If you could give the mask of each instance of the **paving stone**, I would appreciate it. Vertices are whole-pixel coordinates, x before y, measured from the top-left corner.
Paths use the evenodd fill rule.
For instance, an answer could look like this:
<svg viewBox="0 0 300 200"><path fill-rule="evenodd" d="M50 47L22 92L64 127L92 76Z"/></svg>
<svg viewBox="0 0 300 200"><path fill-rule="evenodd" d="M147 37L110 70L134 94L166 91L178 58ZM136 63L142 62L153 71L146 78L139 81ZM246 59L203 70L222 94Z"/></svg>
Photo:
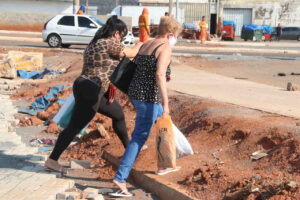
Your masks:
<svg viewBox="0 0 300 200"><path fill-rule="evenodd" d="M105 194L112 193L115 191L113 189L109 188L102 188L98 189L98 190L100 194Z"/></svg>
<svg viewBox="0 0 300 200"><path fill-rule="evenodd" d="M90 161L84 160L72 160L71 163L71 168L74 169L90 169Z"/></svg>
<svg viewBox="0 0 300 200"><path fill-rule="evenodd" d="M14 119L14 114L16 114L17 110L8 96L4 95L0 91L0 101L3 102L0 106L0 151L2 152L0 155L0 199L11 200L54 200L58 192L62 192L74 186L74 181L65 179L57 179L55 173L49 173L44 170L43 164L38 162L45 159L45 157L37 154L37 148L28 147L20 141L22 138L15 133L13 129L13 126L17 125L18 121ZM12 86L11 82L7 82L7 85ZM11 130L8 130L9 126Z"/></svg>
<svg viewBox="0 0 300 200"><path fill-rule="evenodd" d="M89 195L88 195L87 199L90 200L104 200L104 197L100 194L91 194Z"/></svg>
<svg viewBox="0 0 300 200"><path fill-rule="evenodd" d="M89 187L85 189L84 188L83 192L89 194L98 194L99 192L99 190L95 188L91 188Z"/></svg>

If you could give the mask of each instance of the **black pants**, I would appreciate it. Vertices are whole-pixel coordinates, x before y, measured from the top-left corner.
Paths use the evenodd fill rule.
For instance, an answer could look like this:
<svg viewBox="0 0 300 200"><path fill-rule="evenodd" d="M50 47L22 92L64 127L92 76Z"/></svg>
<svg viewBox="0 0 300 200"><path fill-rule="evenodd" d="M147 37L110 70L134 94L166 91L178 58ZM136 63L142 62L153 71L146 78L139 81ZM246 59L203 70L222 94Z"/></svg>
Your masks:
<svg viewBox="0 0 300 200"><path fill-rule="evenodd" d="M108 102L108 98L107 94L103 95L99 102L100 87L96 84L89 80L79 77L74 83L73 87L73 91L75 99L75 105L69 125L61 132L58 138L55 146L50 156L50 158L54 160L58 160L60 156L63 152L68 146L74 138L93 118L97 112L98 112L112 119L112 124L114 130L117 134L125 148L129 142L129 140L126 127L124 114L122 108L116 100L110 104ZM95 109L96 105L100 105L98 110Z"/></svg>

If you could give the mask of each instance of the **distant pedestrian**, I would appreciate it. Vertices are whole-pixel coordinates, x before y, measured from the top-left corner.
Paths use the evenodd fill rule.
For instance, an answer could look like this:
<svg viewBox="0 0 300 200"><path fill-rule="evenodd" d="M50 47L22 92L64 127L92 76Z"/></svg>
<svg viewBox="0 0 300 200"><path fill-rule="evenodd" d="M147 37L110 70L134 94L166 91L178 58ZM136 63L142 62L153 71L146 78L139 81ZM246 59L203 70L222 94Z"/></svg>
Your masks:
<svg viewBox="0 0 300 200"><path fill-rule="evenodd" d="M222 36L222 32L223 26L222 22L221 17L218 18L217 27L217 36L220 37Z"/></svg>
<svg viewBox="0 0 300 200"><path fill-rule="evenodd" d="M280 22L276 28L276 33L277 39L279 42L282 34L282 28Z"/></svg>
<svg viewBox="0 0 300 200"><path fill-rule="evenodd" d="M207 37L207 32L208 26L206 22L205 16L202 16L202 20L199 22L200 32L201 44L204 44Z"/></svg>
<svg viewBox="0 0 300 200"><path fill-rule="evenodd" d="M150 33L149 16L149 10L146 8L144 8L142 14L141 16L140 14L139 21L139 30L140 38L140 42L147 42L149 39Z"/></svg>
<svg viewBox="0 0 300 200"><path fill-rule="evenodd" d="M86 6L82 5L81 6L77 12L76 14L81 15L85 14L85 7Z"/></svg>

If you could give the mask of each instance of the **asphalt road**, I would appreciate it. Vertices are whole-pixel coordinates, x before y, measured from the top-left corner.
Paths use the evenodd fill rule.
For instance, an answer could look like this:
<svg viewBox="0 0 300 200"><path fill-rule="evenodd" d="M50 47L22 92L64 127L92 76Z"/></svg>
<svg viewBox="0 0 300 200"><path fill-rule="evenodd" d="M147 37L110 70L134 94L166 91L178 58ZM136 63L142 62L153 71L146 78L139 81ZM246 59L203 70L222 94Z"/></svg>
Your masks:
<svg viewBox="0 0 300 200"><path fill-rule="evenodd" d="M292 54L285 54L263 53L239 53L239 54L225 51L219 50L219 52L208 52L204 49L199 49L195 50L174 50L173 52L176 54L182 54L201 55L206 56L208 55L236 57L236 56L259 57L264 57L268 58L271 57L278 58L282 60L284 59L291 60L300 59L300 55ZM0 32L0 37L3 36L15 37L19 39L13 40L14 39L8 40L0 40L0 46L10 46L21 47L44 48L49 48L48 44L44 42L21 41L19 38L28 38L30 41L30 38L41 38L39 33L29 34L31 33L26 33L22 34L21 32L17 33L14 32L10 33L4 33ZM291 50L300 50L300 41L299 43L299 47L295 46L295 44L291 41L285 41L281 44L285 47L278 47L278 42L276 45L275 42L269 46L252 46L254 42L247 42L250 44L245 48L251 49L260 49ZM244 48L246 46L232 45L228 42L225 47L220 47L220 49L225 49ZM86 45L73 45L68 49L74 49L81 50L85 49ZM196 45L195 43L190 46ZM290 46L291 43L294 46Z"/></svg>

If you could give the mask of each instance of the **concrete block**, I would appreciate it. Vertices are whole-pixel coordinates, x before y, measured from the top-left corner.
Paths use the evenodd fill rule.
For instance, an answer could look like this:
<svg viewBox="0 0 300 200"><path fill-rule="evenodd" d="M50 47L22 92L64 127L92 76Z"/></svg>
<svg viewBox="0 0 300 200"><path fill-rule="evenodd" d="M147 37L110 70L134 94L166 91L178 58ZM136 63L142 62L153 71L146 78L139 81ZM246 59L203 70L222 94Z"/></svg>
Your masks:
<svg viewBox="0 0 300 200"><path fill-rule="evenodd" d="M16 69L27 70L31 71L34 70L39 70L42 68L43 64L43 53L31 52L13 51L9 51L8 54L8 58L12 59L13 63L14 61L15 67Z"/></svg>
<svg viewBox="0 0 300 200"><path fill-rule="evenodd" d="M60 193L56 194L56 200L66 200L67 196L65 193Z"/></svg>
<svg viewBox="0 0 300 200"><path fill-rule="evenodd" d="M104 197L100 194L91 194L89 195L88 195L87 199L90 200L104 200Z"/></svg>
<svg viewBox="0 0 300 200"><path fill-rule="evenodd" d="M90 161L84 160L72 160L71 163L71 168L74 169L90 169Z"/></svg>
<svg viewBox="0 0 300 200"><path fill-rule="evenodd" d="M113 189L109 188L102 188L97 191L101 194L105 194L112 193L115 191Z"/></svg>
<svg viewBox="0 0 300 200"><path fill-rule="evenodd" d="M8 58L4 60L0 60L0 77L4 78L8 78L13 79L17 77L17 73L15 64L13 60L9 58ZM8 90L9 85L2 85L2 86L7 88Z"/></svg>
<svg viewBox="0 0 300 200"><path fill-rule="evenodd" d="M87 187L89 188L87 188L84 190L83 191L84 193L89 194L98 194L99 192L99 190L98 189Z"/></svg>

